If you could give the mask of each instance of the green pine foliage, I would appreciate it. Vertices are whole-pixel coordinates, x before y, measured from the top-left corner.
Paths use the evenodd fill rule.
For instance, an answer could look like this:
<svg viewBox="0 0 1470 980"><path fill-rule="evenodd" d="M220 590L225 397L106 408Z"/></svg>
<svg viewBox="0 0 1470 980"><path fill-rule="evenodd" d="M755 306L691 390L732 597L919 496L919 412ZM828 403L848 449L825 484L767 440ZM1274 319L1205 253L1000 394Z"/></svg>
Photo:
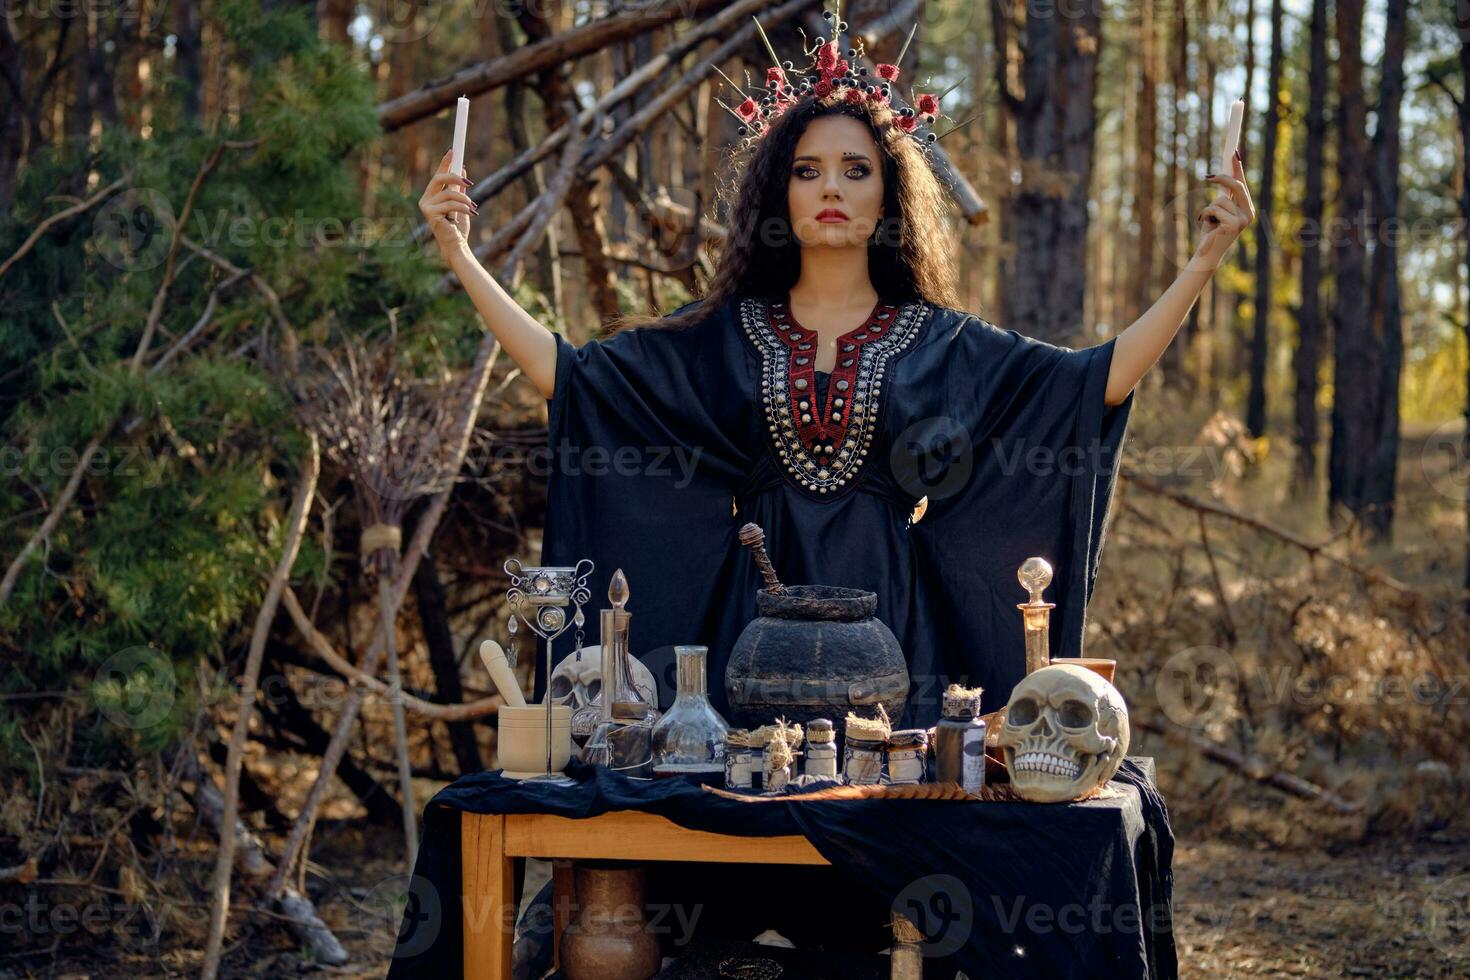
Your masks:
<svg viewBox="0 0 1470 980"><path fill-rule="evenodd" d="M102 447L55 532L32 557L0 612L0 696L0 765L23 768L31 754L19 737L19 715L61 696L87 705L75 750L97 762L159 748L189 724L197 710L202 661L222 662L246 641L280 547L305 444L281 387L259 360L254 340L282 335L264 291L242 281L221 292L205 329L158 373L147 372L160 354L195 327L226 272L183 246L142 371L128 370L164 277L168 242L201 169L223 140L258 142L224 149L200 185L184 234L270 286L292 331L306 344L343 332L382 333L393 309L402 348L408 356L465 366L483 335L467 306L431 292L443 270L411 237L418 218L414 202L395 192L362 201L354 153L379 135L371 79L347 53L320 42L300 10L264 15L255 0L237 0L213 7L252 89L238 116L207 132L181 121L176 102L158 101L148 139L110 130L89 147L64 143L39 152L18 181L15 203L0 219L0 257L13 255L40 221L126 175L125 192L53 228L0 281L0 552L7 564L36 530L93 437L103 433ZM320 546L308 535L293 570L293 579L314 582L357 574L353 561L330 567Z"/></svg>

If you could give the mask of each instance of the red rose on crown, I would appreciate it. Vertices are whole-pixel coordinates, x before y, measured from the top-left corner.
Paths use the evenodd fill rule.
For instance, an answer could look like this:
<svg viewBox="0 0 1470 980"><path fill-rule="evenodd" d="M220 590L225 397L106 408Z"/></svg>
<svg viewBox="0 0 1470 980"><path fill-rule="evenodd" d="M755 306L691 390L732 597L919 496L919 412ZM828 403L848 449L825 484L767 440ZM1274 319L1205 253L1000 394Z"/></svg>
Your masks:
<svg viewBox="0 0 1470 980"><path fill-rule="evenodd" d="M783 87L786 83L786 78L783 68L773 66L766 69L766 82L768 86L773 80Z"/></svg>
<svg viewBox="0 0 1470 980"><path fill-rule="evenodd" d="M895 123L904 133L912 133L917 125L917 121L916 117L910 116L900 116L895 119Z"/></svg>
<svg viewBox="0 0 1470 980"><path fill-rule="evenodd" d="M876 72L879 78L891 82L896 81L899 75L899 70L898 66L892 64L884 63L876 65Z"/></svg>
<svg viewBox="0 0 1470 980"><path fill-rule="evenodd" d="M817 99L822 99L828 97L833 90L833 85L831 81L823 78L814 85L814 94Z"/></svg>
<svg viewBox="0 0 1470 980"><path fill-rule="evenodd" d="M845 97L846 102L857 104L863 101L864 95L860 89L856 88L848 88Z"/></svg>
<svg viewBox="0 0 1470 980"><path fill-rule="evenodd" d="M755 101L751 98L746 98L736 109L737 114L746 122L751 122L758 114L758 107Z"/></svg>
<svg viewBox="0 0 1470 980"><path fill-rule="evenodd" d="M817 64L820 68L827 69L835 65L838 61L838 47L835 41L833 42L827 42L818 49L816 58Z"/></svg>
<svg viewBox="0 0 1470 980"><path fill-rule="evenodd" d="M931 94L922 94L917 96L915 105L918 112L922 114L937 115L939 108L939 102L937 97Z"/></svg>

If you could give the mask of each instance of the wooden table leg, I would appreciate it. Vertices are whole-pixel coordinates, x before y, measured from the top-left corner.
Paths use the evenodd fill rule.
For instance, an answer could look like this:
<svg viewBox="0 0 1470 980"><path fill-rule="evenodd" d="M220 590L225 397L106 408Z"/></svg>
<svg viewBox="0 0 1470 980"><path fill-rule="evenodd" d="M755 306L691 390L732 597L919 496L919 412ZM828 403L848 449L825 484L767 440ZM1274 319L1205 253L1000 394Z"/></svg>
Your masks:
<svg viewBox="0 0 1470 980"><path fill-rule="evenodd" d="M571 918L576 900L573 861L558 858L552 862L553 901L553 966L560 970L559 951L560 943L567 925Z"/></svg>
<svg viewBox="0 0 1470 980"><path fill-rule="evenodd" d="M513 858L504 854L504 815L466 813L462 813L462 866L464 947L463 954L463 976L472 980L507 980L511 977L515 920Z"/></svg>

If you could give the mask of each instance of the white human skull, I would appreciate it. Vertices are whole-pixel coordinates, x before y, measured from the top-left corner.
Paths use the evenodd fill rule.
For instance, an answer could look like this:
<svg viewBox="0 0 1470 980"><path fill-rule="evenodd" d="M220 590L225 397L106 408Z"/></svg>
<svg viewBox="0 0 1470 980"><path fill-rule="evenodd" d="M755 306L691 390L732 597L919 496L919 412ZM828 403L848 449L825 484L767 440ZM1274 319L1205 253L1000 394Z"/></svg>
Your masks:
<svg viewBox="0 0 1470 980"><path fill-rule="evenodd" d="M555 703L571 705L572 709L572 737L579 759L581 747L592 734L601 715L600 708L592 711L593 705L600 706L602 685L601 650L599 645L583 647L562 659L552 672L550 684L550 697ZM629 656L635 686L641 697L651 705L657 706L656 684L651 672L637 657Z"/></svg>
<svg viewBox="0 0 1470 980"><path fill-rule="evenodd" d="M997 741L1014 789L1021 798L1033 802L1059 802L1082 799L1107 782L1118 769L1126 753L1130 734L1127 707L1119 691L1100 675L1084 667L1068 664L1053 664L1030 673L1013 689Z"/></svg>

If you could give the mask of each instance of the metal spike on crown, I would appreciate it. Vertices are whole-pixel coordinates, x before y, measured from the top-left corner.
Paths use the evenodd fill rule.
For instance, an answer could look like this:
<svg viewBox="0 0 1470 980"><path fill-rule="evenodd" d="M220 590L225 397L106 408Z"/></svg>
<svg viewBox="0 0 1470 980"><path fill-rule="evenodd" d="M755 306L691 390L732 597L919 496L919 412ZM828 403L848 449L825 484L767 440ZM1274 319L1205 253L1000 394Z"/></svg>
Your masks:
<svg viewBox="0 0 1470 980"><path fill-rule="evenodd" d="M897 107L894 101L902 62L918 26L914 23L895 62L877 64L872 71L857 62L865 55L863 39L858 36L843 55L838 40L850 27L841 17L840 0L835 10L824 10L822 16L833 29L833 41L819 35L809 50L803 42L803 52L810 60L806 69L797 69L793 62L780 60L757 18L752 18L773 63L766 71L763 94L746 97L734 108L719 99L715 100L741 123L737 132L749 145L760 139L786 110L809 97L826 106L843 102L889 108L892 113L886 124L895 126L926 150L941 138L935 132L917 133L920 126L932 126L940 115L940 99L955 87L937 95L928 93L913 95L911 105ZM736 91L744 94L746 89L715 68Z"/></svg>

